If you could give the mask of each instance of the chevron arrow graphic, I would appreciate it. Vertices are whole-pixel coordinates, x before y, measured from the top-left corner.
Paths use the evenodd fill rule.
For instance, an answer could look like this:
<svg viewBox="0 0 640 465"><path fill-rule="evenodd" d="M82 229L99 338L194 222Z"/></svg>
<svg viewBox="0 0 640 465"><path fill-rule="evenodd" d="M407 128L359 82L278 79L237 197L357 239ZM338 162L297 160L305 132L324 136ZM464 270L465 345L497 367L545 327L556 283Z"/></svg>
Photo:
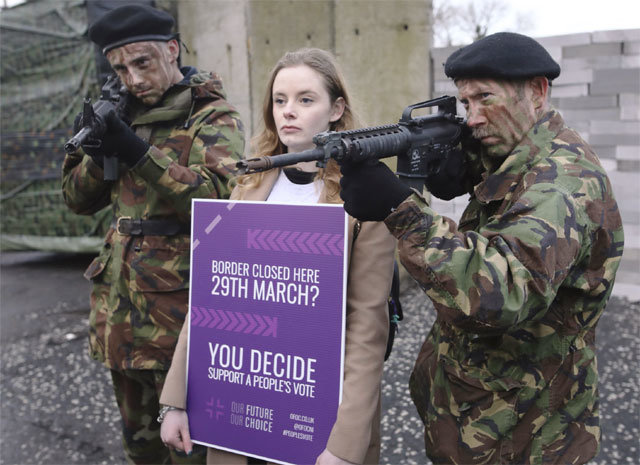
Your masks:
<svg viewBox="0 0 640 465"><path fill-rule="evenodd" d="M332 237L328 240L327 245L327 247L332 254L335 255L340 255L343 248L339 247L338 241L340 240L341 236L337 235L332 235Z"/></svg>
<svg viewBox="0 0 640 465"><path fill-rule="evenodd" d="M247 327L244 331L245 334L250 334L256 328L257 324L255 320L252 315L248 313L244 315L246 316L248 322L248 326Z"/></svg>
<svg viewBox="0 0 640 465"><path fill-rule="evenodd" d="M276 241L281 250L286 251L284 252L289 252L291 251L288 246L287 248L286 238L289 236L290 232L288 231L282 231L280 235L278 237Z"/></svg>
<svg viewBox="0 0 640 465"><path fill-rule="evenodd" d="M310 234L310 233L306 232L302 232L296 241L296 245L299 247L303 254L304 253L310 253L305 243Z"/></svg>
<svg viewBox="0 0 640 465"><path fill-rule="evenodd" d="M220 319L215 309L208 309L208 313L211 320L209 324L206 326L209 328L213 328L217 325L220 320Z"/></svg>
<svg viewBox="0 0 640 465"><path fill-rule="evenodd" d="M233 330L236 332L242 332L242 331L247 325L247 321L243 313L239 312L236 312L235 314L239 322L237 327Z"/></svg>
<svg viewBox="0 0 640 465"><path fill-rule="evenodd" d="M247 248L251 249L251 248L255 249L258 248L257 245L256 238L259 232L259 230L249 229L247 231Z"/></svg>
<svg viewBox="0 0 640 465"><path fill-rule="evenodd" d="M225 311L226 315L228 316L230 321L230 325L224 329L228 331L232 331L237 325L239 321L236 317L235 313L231 311Z"/></svg>
<svg viewBox="0 0 640 465"><path fill-rule="evenodd" d="M316 246L316 242L321 233L316 232L311 235L311 236L307 242L307 244L309 248L313 254L320 254L319 250Z"/></svg>
<svg viewBox="0 0 640 465"><path fill-rule="evenodd" d="M266 242L266 239L268 235L271 231L269 230L262 230L260 234L259 234L257 238L257 242L261 249L266 250L271 250Z"/></svg>
<svg viewBox="0 0 640 465"><path fill-rule="evenodd" d="M237 312L226 310L219 310L203 307L191 306L191 324L195 326L213 328L226 331L232 331L238 333L277 337L278 322L278 318L249 313Z"/></svg>
<svg viewBox="0 0 640 465"><path fill-rule="evenodd" d="M272 335L273 337L277 337L277 317L274 317L264 316L264 319L267 325L267 331L264 332L263 336L267 336Z"/></svg>
<svg viewBox="0 0 640 465"><path fill-rule="evenodd" d="M267 326L261 316L257 314L253 315L256 320L258 324L258 326L253 333L253 334L260 335L264 330Z"/></svg>
<svg viewBox="0 0 640 465"><path fill-rule="evenodd" d="M198 326L198 324L202 318L202 316L197 306L192 306L191 309L191 324L195 326Z"/></svg>
<svg viewBox="0 0 640 465"><path fill-rule="evenodd" d="M217 311L217 312L222 321L219 324L216 328L219 329L225 329L228 323L229 323L229 319L226 315L224 311L220 310Z"/></svg>
<svg viewBox="0 0 640 465"><path fill-rule="evenodd" d="M273 230L268 236L266 240L266 241L271 248L271 249L276 251L280 251L280 249L278 245L275 240L278 235L280 234L280 230Z"/></svg>
<svg viewBox="0 0 640 465"><path fill-rule="evenodd" d="M297 231L293 231L288 237L287 242L288 247L294 252L299 253L301 250L297 247L295 243L297 238L300 234L301 233Z"/></svg>
<svg viewBox="0 0 640 465"><path fill-rule="evenodd" d="M330 234L326 233L322 234L318 240L317 245L318 248L323 255L330 255L329 249L326 247L326 243L330 237Z"/></svg>

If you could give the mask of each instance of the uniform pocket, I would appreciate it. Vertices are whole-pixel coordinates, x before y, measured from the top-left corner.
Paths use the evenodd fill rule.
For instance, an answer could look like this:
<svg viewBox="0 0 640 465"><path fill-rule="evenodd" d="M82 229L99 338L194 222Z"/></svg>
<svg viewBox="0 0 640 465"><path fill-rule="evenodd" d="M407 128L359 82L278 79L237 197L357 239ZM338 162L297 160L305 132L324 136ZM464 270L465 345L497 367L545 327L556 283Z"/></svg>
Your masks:
<svg viewBox="0 0 640 465"><path fill-rule="evenodd" d="M413 402L422 420L426 424L428 420L431 389L433 379L437 368L432 341L428 338L423 344L417 358L412 372L410 376L409 384L410 394Z"/></svg>
<svg viewBox="0 0 640 465"><path fill-rule="evenodd" d="M170 292L189 288L189 236L172 236L168 237L152 236L145 236L137 251L131 252L135 254L131 261L130 267L132 291L145 292Z"/></svg>
<svg viewBox="0 0 640 465"><path fill-rule="evenodd" d="M512 451L509 437L517 422L516 404L522 383L510 378L497 378L490 373L475 367L467 369L454 362L441 358L438 364L439 374L434 380L432 402L435 415L429 428L438 432L429 436L435 440L426 447L437 457L446 457L448 461L459 463L501 463L503 458L510 455ZM453 433L457 438L448 437Z"/></svg>
<svg viewBox="0 0 640 465"><path fill-rule="evenodd" d="M110 311L114 304L110 299L113 278L111 274L106 271L112 258L113 250L112 235L113 237L113 229L107 235L103 246L98 256L93 260L85 271L84 277L93 282L93 287L91 293L91 309L89 317L89 343L92 357L97 360L104 362L107 358L106 353L106 347L107 343L106 338L108 322Z"/></svg>
<svg viewBox="0 0 640 465"><path fill-rule="evenodd" d="M92 281L97 284L105 281L104 270L106 269L107 265L111 258L113 248L112 243L113 230L110 230L106 237L102 248L98 256L94 258L85 271L84 274L85 279Z"/></svg>
<svg viewBox="0 0 640 465"><path fill-rule="evenodd" d="M134 243L128 252L129 262L128 270L130 290L129 294L134 308L131 313L131 321L134 350L139 354L137 358L141 360L141 366L147 368L152 359L156 368L169 368L177 337L184 322L188 306L189 268L189 236L144 236ZM139 362L134 361L134 367Z"/></svg>
<svg viewBox="0 0 640 465"><path fill-rule="evenodd" d="M515 407L518 393L523 384L510 378L498 378L475 368L468 371L462 367L443 362L444 373L449 385L451 396L448 403L453 406L452 413L459 418L462 427L478 428L482 425L490 427L488 432L497 437L501 436L510 431L516 423Z"/></svg>

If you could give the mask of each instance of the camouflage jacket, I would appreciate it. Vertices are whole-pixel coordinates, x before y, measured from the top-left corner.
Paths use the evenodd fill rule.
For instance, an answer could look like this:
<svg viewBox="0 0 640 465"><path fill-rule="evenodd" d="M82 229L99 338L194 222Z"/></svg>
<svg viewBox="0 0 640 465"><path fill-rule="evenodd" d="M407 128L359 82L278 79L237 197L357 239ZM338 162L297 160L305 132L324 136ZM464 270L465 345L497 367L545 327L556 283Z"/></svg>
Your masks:
<svg viewBox="0 0 640 465"><path fill-rule="evenodd" d="M600 440L595 342L595 327L609 297L623 249L622 223L610 183L593 150L552 110L542 117L494 172L484 174L458 224L437 214L415 193L384 221L399 241L400 259L434 303L438 317L418 356L410 382L411 395L425 425L426 454L436 463L474 464L519 463L584 463L597 454Z"/></svg>
<svg viewBox="0 0 640 465"><path fill-rule="evenodd" d="M110 182L103 180L103 170L81 151L65 156L62 183L65 202L76 213L91 214L111 203L114 218L129 217L136 219L168 219L189 226L192 198L227 198L230 192L226 184L231 176L230 169L243 152L244 140L242 124L235 109L227 103L219 77L206 73L197 73L192 68L184 80L169 89L159 104L150 109L140 106L131 108L132 129L152 145L144 156L131 170L121 163L119 180ZM132 236L119 234L112 225L105 238L101 252L84 273L93 283L90 320L90 352L93 357L113 369L168 369L177 338L188 309L190 242L188 233L169 236Z"/></svg>

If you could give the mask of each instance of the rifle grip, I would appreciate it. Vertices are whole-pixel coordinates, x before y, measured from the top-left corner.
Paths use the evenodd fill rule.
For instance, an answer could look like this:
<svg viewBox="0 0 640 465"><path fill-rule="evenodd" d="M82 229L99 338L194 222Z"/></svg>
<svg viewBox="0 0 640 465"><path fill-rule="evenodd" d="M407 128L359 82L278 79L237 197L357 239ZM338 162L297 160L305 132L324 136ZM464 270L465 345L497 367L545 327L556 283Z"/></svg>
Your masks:
<svg viewBox="0 0 640 465"><path fill-rule="evenodd" d="M109 181L114 181L118 179L118 161L117 157L113 156L105 156L103 160L104 180Z"/></svg>

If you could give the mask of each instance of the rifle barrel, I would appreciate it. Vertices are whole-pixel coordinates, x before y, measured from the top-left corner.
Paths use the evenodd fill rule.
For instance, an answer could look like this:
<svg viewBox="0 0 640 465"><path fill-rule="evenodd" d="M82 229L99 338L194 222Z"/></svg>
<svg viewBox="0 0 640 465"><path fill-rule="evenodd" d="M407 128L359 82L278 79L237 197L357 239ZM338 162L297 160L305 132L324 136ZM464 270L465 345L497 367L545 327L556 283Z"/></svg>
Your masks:
<svg viewBox="0 0 640 465"><path fill-rule="evenodd" d="M279 167L291 165L299 162L310 161L318 161L324 159L324 150L317 148L313 148L297 153L291 153L269 156L258 157L239 161L236 163L236 167L241 174L249 174L268 170Z"/></svg>
<svg viewBox="0 0 640 465"><path fill-rule="evenodd" d="M72 153L78 150L84 141L91 135L92 129L90 126L85 126L75 135L65 143L64 147L65 153Z"/></svg>

